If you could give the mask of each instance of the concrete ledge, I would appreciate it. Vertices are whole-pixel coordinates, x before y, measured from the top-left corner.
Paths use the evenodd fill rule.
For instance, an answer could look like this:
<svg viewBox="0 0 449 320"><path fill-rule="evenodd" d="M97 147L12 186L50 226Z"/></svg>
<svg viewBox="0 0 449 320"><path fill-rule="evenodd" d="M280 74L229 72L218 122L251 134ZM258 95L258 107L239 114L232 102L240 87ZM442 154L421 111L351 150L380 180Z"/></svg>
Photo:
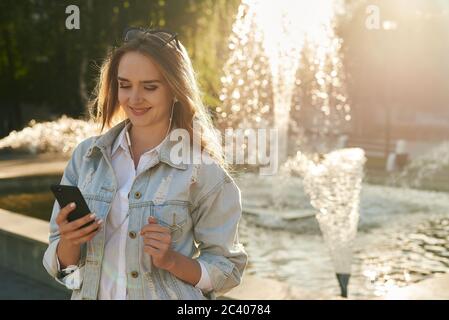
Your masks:
<svg viewBox="0 0 449 320"><path fill-rule="evenodd" d="M0 300L68 300L67 292L60 291L29 278L22 275L18 274L13 270L0 267L0 280L1 284L0 295Z"/></svg>
<svg viewBox="0 0 449 320"><path fill-rule="evenodd" d="M31 155L27 156L23 155L14 159L4 159L0 161L0 179L30 176L38 174L45 175L58 175L62 173L69 160L58 155L48 154L42 154L40 155Z"/></svg>
<svg viewBox="0 0 449 320"><path fill-rule="evenodd" d="M49 227L48 223L42 220L11 212L0 208L0 231L9 233L13 236L20 237L24 238L28 240L33 240L39 242L43 245L48 246L48 239Z"/></svg>
<svg viewBox="0 0 449 320"><path fill-rule="evenodd" d="M37 219L28 217L0 209L0 267L12 270L16 273L50 287L61 293L65 294L69 299L70 295L70 291L55 281L49 276L42 263L42 259L45 251L48 245L48 224L44 221Z"/></svg>

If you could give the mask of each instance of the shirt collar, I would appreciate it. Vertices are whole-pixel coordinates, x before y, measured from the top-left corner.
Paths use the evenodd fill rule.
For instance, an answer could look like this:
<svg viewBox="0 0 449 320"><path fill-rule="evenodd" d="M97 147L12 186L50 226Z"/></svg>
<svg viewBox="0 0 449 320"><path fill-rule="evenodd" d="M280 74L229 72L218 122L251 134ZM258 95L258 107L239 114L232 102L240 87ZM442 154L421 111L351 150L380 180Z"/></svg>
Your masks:
<svg viewBox="0 0 449 320"><path fill-rule="evenodd" d="M129 128L130 127L130 123L127 123L125 127L121 130L112 147L111 154L112 157L115 157L114 156L117 151L120 146L123 150L128 151L128 146L126 142L126 132Z"/></svg>
<svg viewBox="0 0 449 320"><path fill-rule="evenodd" d="M130 153L129 148L126 137L126 131L129 130L131 124L130 122L126 124L126 125L122 130L115 141L113 145L111 153L111 157L115 157L114 156L120 146L123 150ZM155 151L159 152L163 144L169 137L169 135L167 135L157 146L149 150L142 154L142 156Z"/></svg>
<svg viewBox="0 0 449 320"><path fill-rule="evenodd" d="M111 150L115 147L114 153L123 141L126 146L125 135L125 131L122 129L126 129L129 124L127 120L124 120L110 129L105 133L97 137L88 152L86 156L89 157L93 156L95 150L102 151ZM184 163L174 163L170 158L170 153L174 145L178 143L177 141L171 141L168 135L157 148L159 149L158 156L159 161L163 162L175 168L186 170L188 165ZM177 129L174 124L172 130ZM118 145L116 147L114 142ZM119 137L122 133L123 135Z"/></svg>

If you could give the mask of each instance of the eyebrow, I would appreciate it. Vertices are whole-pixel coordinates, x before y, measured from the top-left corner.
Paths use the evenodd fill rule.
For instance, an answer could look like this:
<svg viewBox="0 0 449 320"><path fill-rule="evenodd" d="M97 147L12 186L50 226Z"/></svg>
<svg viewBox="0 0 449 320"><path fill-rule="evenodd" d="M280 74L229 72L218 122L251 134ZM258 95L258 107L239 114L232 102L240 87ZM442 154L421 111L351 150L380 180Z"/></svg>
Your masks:
<svg viewBox="0 0 449 320"><path fill-rule="evenodd" d="M152 83L161 83L161 81L156 79L152 80L148 80L141 81L139 82L147 84ZM122 81L131 82L131 81L125 78L119 77L116 78L120 81Z"/></svg>

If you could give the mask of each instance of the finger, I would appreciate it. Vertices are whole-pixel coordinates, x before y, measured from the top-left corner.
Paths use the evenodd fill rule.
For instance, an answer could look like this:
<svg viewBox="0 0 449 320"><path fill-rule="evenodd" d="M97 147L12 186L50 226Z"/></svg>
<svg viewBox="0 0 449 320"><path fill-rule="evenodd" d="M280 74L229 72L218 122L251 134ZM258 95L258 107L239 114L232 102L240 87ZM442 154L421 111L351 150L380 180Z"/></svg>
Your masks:
<svg viewBox="0 0 449 320"><path fill-rule="evenodd" d="M100 228L100 227L102 224L103 220L101 219L94 222L94 223L88 226L72 232L66 234L66 239L70 240L74 239L81 238Z"/></svg>
<svg viewBox="0 0 449 320"><path fill-rule="evenodd" d="M170 233L170 229L166 227L162 226L158 224L146 224L141 230L141 235L142 235L147 232L161 232Z"/></svg>
<svg viewBox="0 0 449 320"><path fill-rule="evenodd" d="M150 239L145 239L144 241L145 245L151 246L152 247L161 251L165 251L169 249L169 245L158 240Z"/></svg>
<svg viewBox="0 0 449 320"><path fill-rule="evenodd" d="M145 245L144 248L144 252L145 252L150 255L155 256L159 256L160 254L160 250L149 245Z"/></svg>
<svg viewBox="0 0 449 320"><path fill-rule="evenodd" d="M96 236L99 230L98 228L97 230L96 230L85 236L74 240L74 243L78 245L81 244L82 244L91 240Z"/></svg>
<svg viewBox="0 0 449 320"><path fill-rule="evenodd" d="M171 235L168 233L152 232L148 232L144 234L144 238L147 239L154 239L160 241L164 243L170 243L171 241Z"/></svg>
<svg viewBox="0 0 449 320"><path fill-rule="evenodd" d="M91 213L93 214L88 215L66 224L59 228L61 233L65 232L65 233L73 231L78 229L84 225L94 220L96 217L95 213Z"/></svg>
<svg viewBox="0 0 449 320"><path fill-rule="evenodd" d="M157 224L158 222L156 218L157 217L151 216L148 218L148 223L151 224Z"/></svg>
<svg viewBox="0 0 449 320"><path fill-rule="evenodd" d="M144 244L147 245L149 245L155 248L161 249L159 248L161 248L163 243L162 244L159 240L149 239L145 238L144 240Z"/></svg>
<svg viewBox="0 0 449 320"><path fill-rule="evenodd" d="M58 225L61 225L67 223L67 218L69 213L73 211L76 207L76 204L73 202L62 208L61 209L58 215L55 220Z"/></svg>

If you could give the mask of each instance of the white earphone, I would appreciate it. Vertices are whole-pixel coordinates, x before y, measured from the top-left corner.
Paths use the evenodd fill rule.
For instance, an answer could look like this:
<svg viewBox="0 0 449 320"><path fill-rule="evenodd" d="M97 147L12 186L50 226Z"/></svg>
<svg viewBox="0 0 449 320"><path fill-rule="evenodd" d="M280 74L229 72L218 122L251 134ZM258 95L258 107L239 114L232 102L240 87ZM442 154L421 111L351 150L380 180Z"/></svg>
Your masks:
<svg viewBox="0 0 449 320"><path fill-rule="evenodd" d="M175 97L174 96L173 103L171 108L171 112L169 120L169 126L167 132L166 136L167 135L168 135L169 130L170 132L172 121L174 108L177 101L178 102L177 98Z"/></svg>

